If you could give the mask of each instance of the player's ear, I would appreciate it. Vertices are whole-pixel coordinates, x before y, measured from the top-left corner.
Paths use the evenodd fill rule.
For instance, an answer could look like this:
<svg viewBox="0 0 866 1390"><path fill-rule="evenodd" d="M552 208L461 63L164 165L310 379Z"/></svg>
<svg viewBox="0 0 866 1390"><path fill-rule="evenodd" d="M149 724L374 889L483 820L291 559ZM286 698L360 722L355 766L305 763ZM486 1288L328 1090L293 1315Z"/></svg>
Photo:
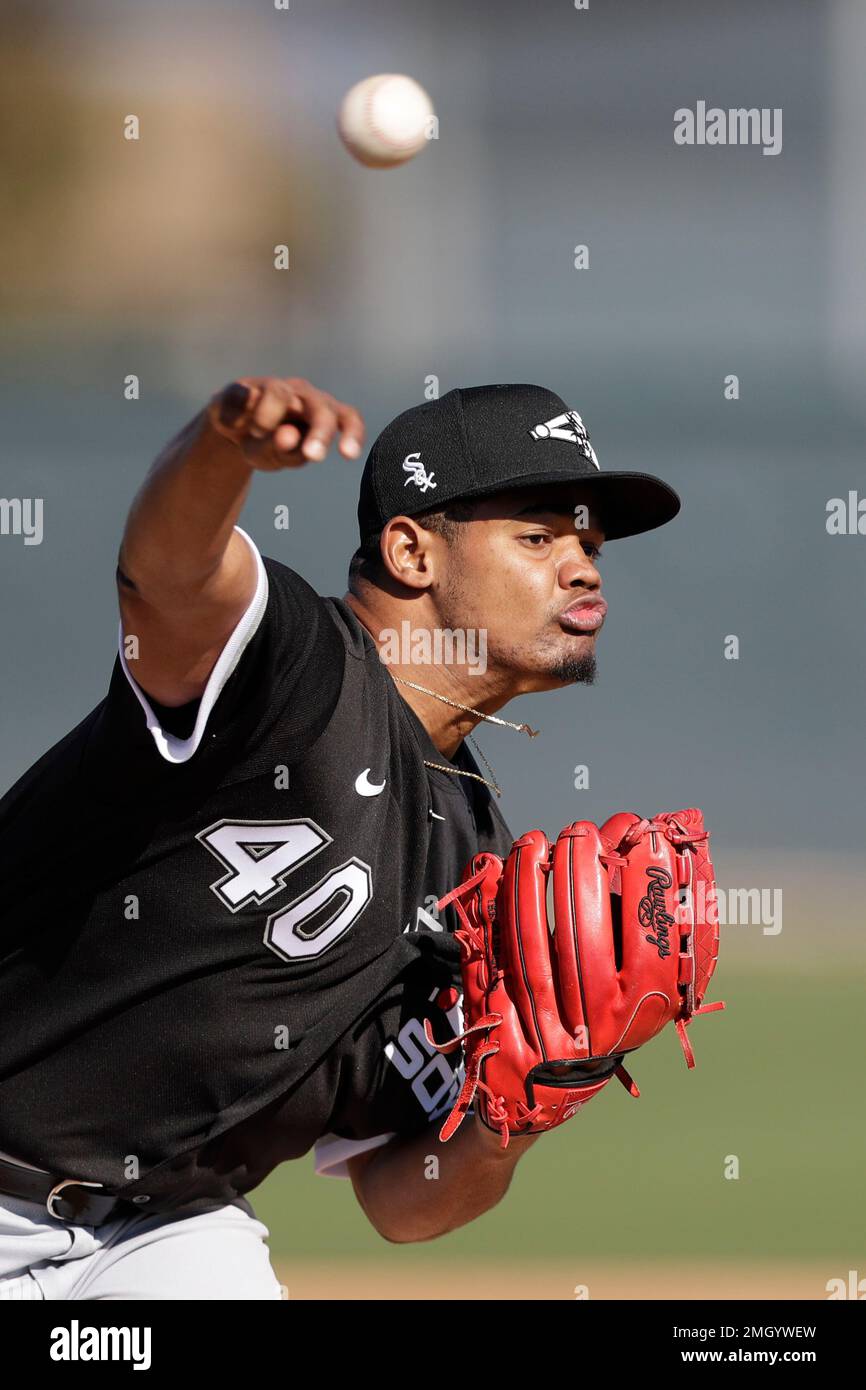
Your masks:
<svg viewBox="0 0 866 1390"><path fill-rule="evenodd" d="M400 516L388 521L381 534L380 541L380 555L387 574L399 583L418 590L428 588L433 581L435 568L435 557L432 543L436 539L431 532L427 531L412 518Z"/></svg>

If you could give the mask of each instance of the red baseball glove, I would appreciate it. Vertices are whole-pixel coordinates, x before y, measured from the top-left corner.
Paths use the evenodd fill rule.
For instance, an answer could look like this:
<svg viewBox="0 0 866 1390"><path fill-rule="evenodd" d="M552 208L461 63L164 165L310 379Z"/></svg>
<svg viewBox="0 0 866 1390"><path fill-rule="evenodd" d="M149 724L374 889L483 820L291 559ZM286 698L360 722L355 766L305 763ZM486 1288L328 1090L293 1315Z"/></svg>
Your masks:
<svg viewBox="0 0 866 1390"><path fill-rule="evenodd" d="M501 1133L503 1149L512 1135L536 1134L566 1121L616 1075L634 1097L640 1093L621 1062L674 1020L689 1068L695 1063L686 1028L693 1015L723 1008L724 1003L701 1004L719 954L714 875L701 811L689 809L645 820L633 813L614 814L601 828L586 820L565 827L552 847L543 831L533 830L515 841L505 862L492 852L474 855L460 884L438 901L439 908L452 901L463 925L455 933L461 947L465 1032L437 1049L444 1053L464 1044L466 1069L463 1088L439 1135L444 1142L455 1132L475 1098L482 1122ZM546 903L552 890L552 926Z"/></svg>

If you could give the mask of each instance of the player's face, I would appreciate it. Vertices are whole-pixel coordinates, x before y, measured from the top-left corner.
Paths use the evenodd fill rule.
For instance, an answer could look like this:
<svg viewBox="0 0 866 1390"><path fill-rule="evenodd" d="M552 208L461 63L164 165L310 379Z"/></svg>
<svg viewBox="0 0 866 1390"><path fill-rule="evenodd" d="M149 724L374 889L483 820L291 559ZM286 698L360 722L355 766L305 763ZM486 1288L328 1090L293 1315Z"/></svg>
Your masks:
<svg viewBox="0 0 866 1390"><path fill-rule="evenodd" d="M601 595L601 578L597 564L604 536L592 515L576 514L575 508L589 505L576 484L559 484L505 492L479 502L473 521L461 528L461 541L450 551L439 597L448 627L486 629L487 669L510 672L515 690L540 690L594 678L596 643L605 619L606 604ZM575 527L580 519L590 522L586 527Z"/></svg>

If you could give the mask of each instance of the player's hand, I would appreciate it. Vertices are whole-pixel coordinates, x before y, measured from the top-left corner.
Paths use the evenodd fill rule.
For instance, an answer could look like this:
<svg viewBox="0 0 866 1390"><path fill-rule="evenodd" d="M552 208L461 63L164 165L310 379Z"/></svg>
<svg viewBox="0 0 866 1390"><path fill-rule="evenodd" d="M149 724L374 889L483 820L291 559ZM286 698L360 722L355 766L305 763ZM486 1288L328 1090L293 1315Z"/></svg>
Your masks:
<svg viewBox="0 0 866 1390"><path fill-rule="evenodd" d="M354 459L360 456L365 434L364 420L355 408L338 400L301 378L243 377L231 383L213 397L206 410L210 428L237 444L250 466L256 470L271 471L302 466L326 458L336 433L340 436L339 451L345 458Z"/></svg>

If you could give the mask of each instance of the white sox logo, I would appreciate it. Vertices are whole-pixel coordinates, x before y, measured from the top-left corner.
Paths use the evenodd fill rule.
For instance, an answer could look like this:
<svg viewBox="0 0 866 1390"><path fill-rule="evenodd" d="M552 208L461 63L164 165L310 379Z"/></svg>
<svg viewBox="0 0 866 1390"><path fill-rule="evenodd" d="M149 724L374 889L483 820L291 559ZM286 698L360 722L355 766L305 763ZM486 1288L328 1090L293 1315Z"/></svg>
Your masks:
<svg viewBox="0 0 866 1390"><path fill-rule="evenodd" d="M579 414L574 409L569 411L533 428L528 432L534 440L555 439L575 443L585 458L600 472L600 467L594 450L591 445L588 432Z"/></svg>
<svg viewBox="0 0 866 1390"><path fill-rule="evenodd" d="M433 480L436 475L432 472L428 473L421 462L419 452L408 454L402 465L403 469L410 475L404 482L404 487L412 481L423 493L430 489L435 489L437 485Z"/></svg>
<svg viewBox="0 0 866 1390"><path fill-rule="evenodd" d="M464 1080L465 1069L462 1057L453 1069L445 1057L437 1052L426 1036L422 1018L410 1018L401 1028L396 1036L385 1043L384 1052L388 1060L411 1086L412 1093L431 1122L451 1109ZM449 1007L441 1003L454 1037L463 1031L462 995L455 990L453 1001L448 1001ZM438 987L429 997L431 1003L438 1000Z"/></svg>

